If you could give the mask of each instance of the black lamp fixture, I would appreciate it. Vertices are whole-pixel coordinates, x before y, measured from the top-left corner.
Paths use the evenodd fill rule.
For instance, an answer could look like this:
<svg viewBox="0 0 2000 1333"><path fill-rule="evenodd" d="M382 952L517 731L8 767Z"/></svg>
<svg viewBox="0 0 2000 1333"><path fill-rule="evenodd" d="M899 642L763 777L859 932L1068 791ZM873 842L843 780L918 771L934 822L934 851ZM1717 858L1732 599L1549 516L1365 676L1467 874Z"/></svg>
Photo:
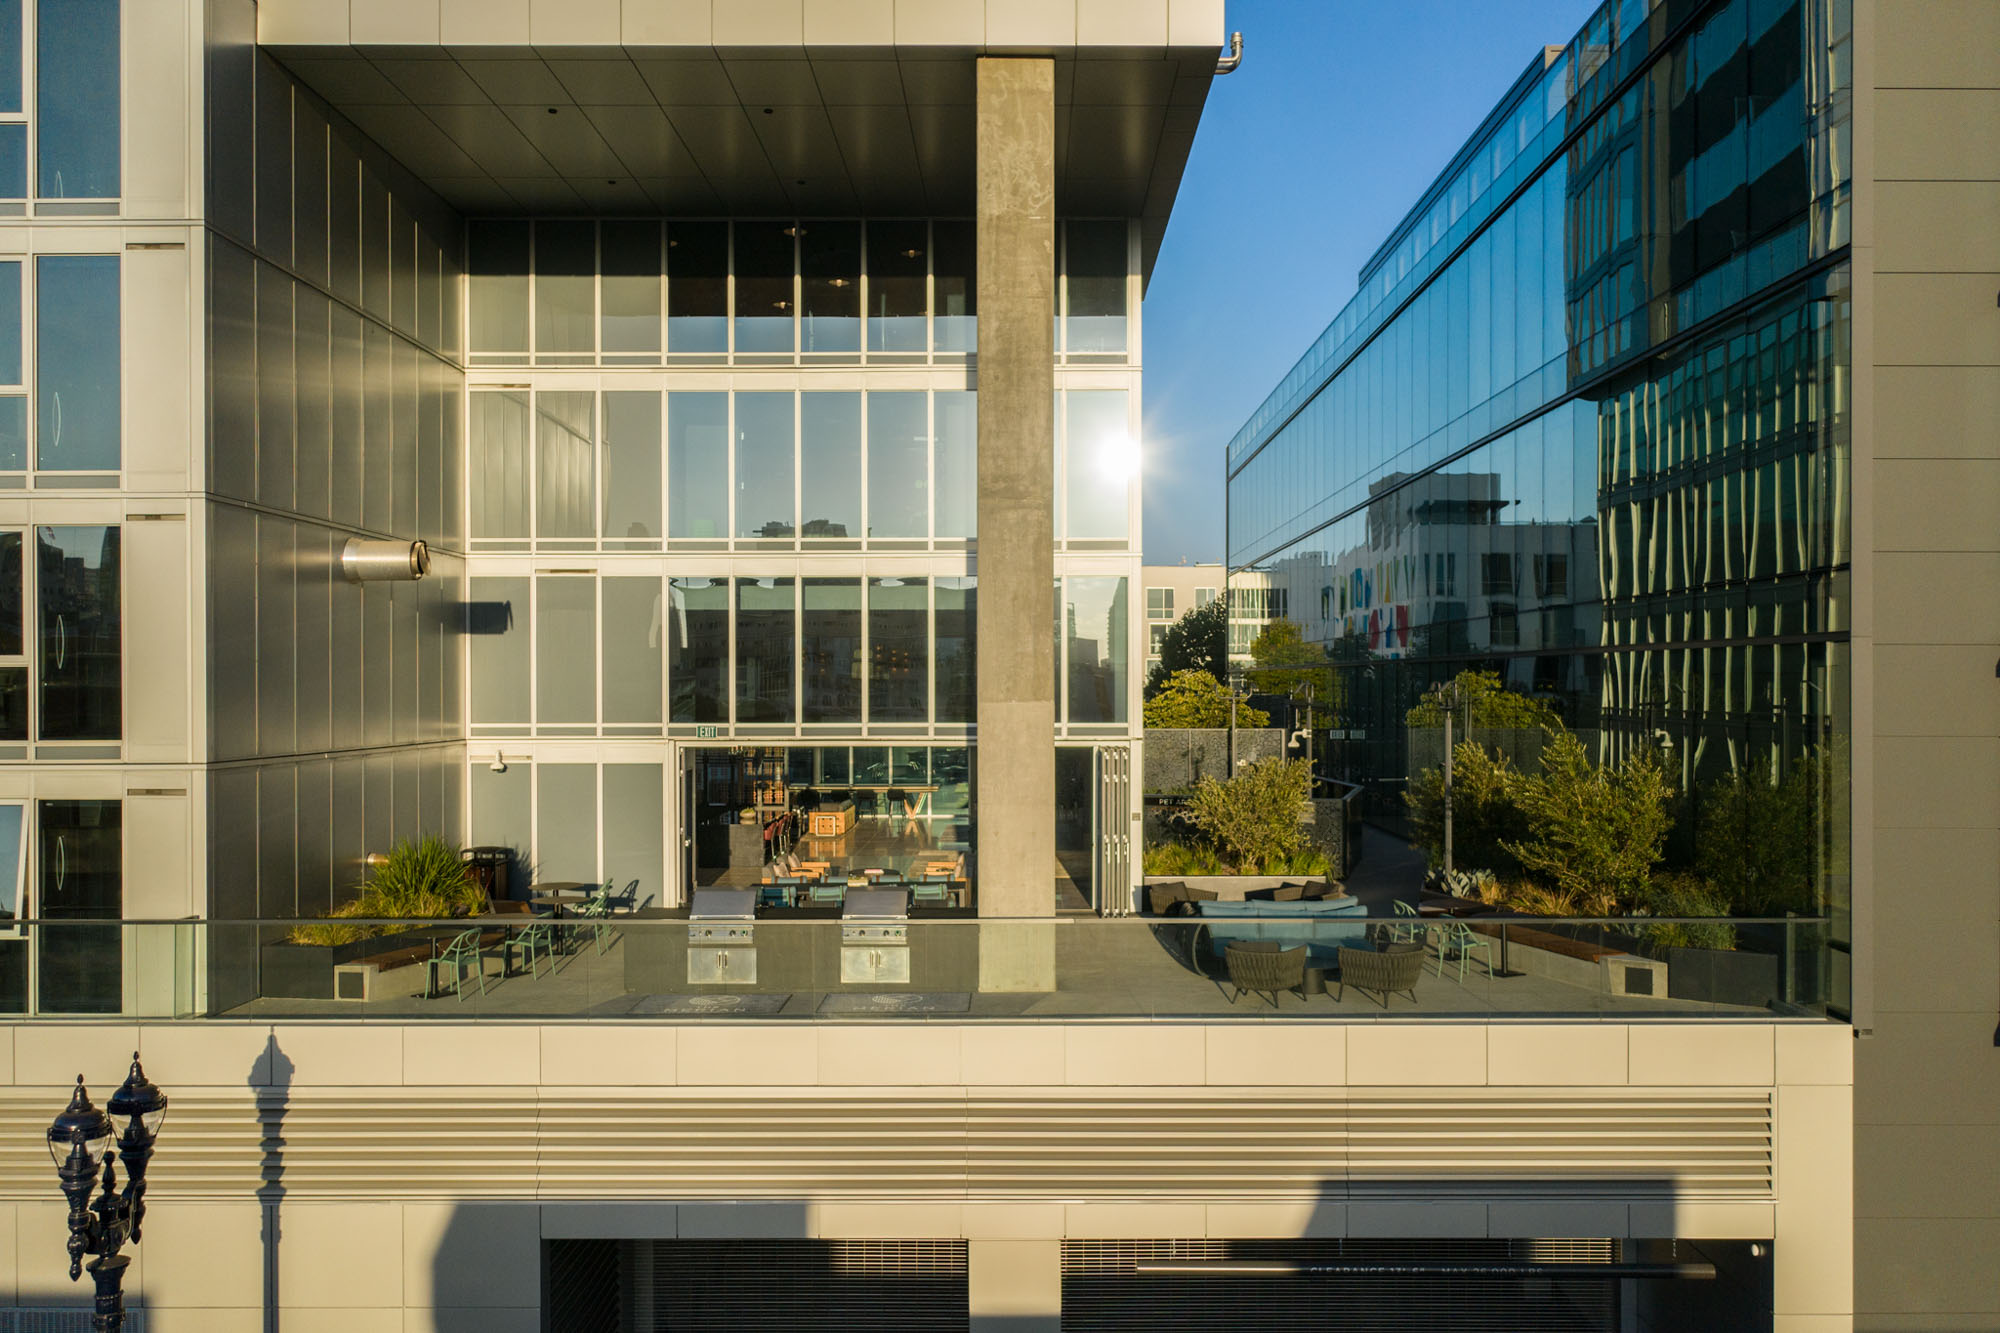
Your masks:
<svg viewBox="0 0 2000 1333"><path fill-rule="evenodd" d="M117 1333L123 1326L122 1279L130 1258L121 1253L126 1242L139 1243L145 1208L146 1171L170 1099L146 1077L135 1051L128 1078L107 1102L108 1115L92 1104L80 1074L70 1104L51 1123L46 1137L69 1208L70 1280L78 1280L89 1256L88 1267L96 1286L93 1330L97 1333ZM114 1141L128 1177L123 1190L118 1189L116 1166L108 1157ZM91 1189L101 1181L101 1191L93 1202ZM115 1121L126 1122L121 1133Z"/></svg>

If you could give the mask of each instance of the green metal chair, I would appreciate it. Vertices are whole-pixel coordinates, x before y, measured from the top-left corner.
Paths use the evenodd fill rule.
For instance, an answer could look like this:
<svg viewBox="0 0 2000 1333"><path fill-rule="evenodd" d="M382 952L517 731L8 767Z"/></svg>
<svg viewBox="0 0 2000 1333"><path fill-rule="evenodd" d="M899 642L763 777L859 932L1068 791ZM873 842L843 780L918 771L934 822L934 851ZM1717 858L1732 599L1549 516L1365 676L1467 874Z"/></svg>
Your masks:
<svg viewBox="0 0 2000 1333"><path fill-rule="evenodd" d="M477 977L480 995L485 995L484 955L480 942L480 931L476 928L465 931L454 937L439 955L438 962L440 991L445 983L442 978L445 968L451 969L451 985L458 1000L462 1002L464 995L464 983L468 974Z"/></svg>
<svg viewBox="0 0 2000 1333"><path fill-rule="evenodd" d="M558 944L555 928L551 922L541 921L510 934L509 942L510 951L518 950L525 955L531 979L538 977L535 960L538 951L553 973Z"/></svg>
<svg viewBox="0 0 2000 1333"><path fill-rule="evenodd" d="M1389 934L1391 941L1399 943L1421 943L1426 935L1427 929L1420 921L1420 913L1415 905L1399 899L1392 902L1396 917L1410 919L1398 921L1390 927Z"/></svg>
<svg viewBox="0 0 2000 1333"><path fill-rule="evenodd" d="M613 885L608 881L592 897L579 907L575 915L586 923L575 928L578 942L587 930L591 936L599 956L605 952L612 929L608 920L611 910L610 901Z"/></svg>
<svg viewBox="0 0 2000 1333"><path fill-rule="evenodd" d="M1463 983L1467 958L1472 953L1480 953L1490 976L1493 972L1492 953L1492 940L1473 931L1463 922L1454 920L1439 924L1435 962L1436 972L1441 978L1448 954L1455 957L1458 967L1458 980Z"/></svg>

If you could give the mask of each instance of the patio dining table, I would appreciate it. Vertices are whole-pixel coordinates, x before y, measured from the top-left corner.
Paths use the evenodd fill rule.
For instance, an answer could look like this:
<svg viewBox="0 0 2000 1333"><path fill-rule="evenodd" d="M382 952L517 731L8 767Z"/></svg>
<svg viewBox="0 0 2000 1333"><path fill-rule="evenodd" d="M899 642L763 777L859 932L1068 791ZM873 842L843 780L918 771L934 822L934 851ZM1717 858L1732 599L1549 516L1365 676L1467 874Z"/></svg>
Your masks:
<svg viewBox="0 0 2000 1333"><path fill-rule="evenodd" d="M579 905L588 901L600 886L593 883L574 881L554 881L530 885L530 898L533 903L550 906L555 917L562 917L566 906Z"/></svg>

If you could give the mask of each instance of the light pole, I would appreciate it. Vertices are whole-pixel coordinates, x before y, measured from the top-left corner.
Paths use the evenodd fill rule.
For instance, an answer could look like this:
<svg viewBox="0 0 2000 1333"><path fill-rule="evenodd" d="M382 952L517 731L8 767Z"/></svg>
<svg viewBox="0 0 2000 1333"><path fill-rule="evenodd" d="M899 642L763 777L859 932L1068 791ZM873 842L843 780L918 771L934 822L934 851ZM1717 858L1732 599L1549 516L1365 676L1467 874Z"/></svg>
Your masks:
<svg viewBox="0 0 2000 1333"><path fill-rule="evenodd" d="M80 1073L69 1106L52 1121L46 1137L69 1208L70 1280L79 1280L86 1256L96 1286L93 1333L119 1333L124 1323L122 1280L130 1259L121 1252L127 1240L138 1244L145 1210L146 1170L170 1099L146 1078L135 1051L128 1078L107 1102L109 1116L92 1105ZM115 1165L107 1158L114 1139L129 1179L121 1192L117 1186ZM98 1183L101 1164L101 1191L93 1202L92 1187ZM121 1135L112 1117L127 1121Z"/></svg>
<svg viewBox="0 0 2000 1333"><path fill-rule="evenodd" d="M1443 716L1443 869L1446 891L1451 893L1454 871L1453 832L1453 719L1460 700L1458 684L1456 678L1433 687L1433 695Z"/></svg>

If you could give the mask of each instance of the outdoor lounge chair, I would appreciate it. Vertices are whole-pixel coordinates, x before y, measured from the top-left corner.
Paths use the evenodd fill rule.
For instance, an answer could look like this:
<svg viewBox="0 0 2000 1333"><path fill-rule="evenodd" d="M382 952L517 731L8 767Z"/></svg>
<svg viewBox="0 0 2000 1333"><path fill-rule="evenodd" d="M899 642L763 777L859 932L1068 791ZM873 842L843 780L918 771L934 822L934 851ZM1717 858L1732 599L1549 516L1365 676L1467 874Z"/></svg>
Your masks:
<svg viewBox="0 0 2000 1333"><path fill-rule="evenodd" d="M1278 993L1288 990L1298 991L1303 1002L1304 973L1307 961L1307 950L1303 945L1286 948L1277 948L1275 942L1248 941L1226 945L1224 957L1229 980L1235 988L1231 1003L1247 992L1265 995L1274 1008L1278 1007Z"/></svg>
<svg viewBox="0 0 2000 1333"><path fill-rule="evenodd" d="M940 878L928 878L914 882L911 886L912 904L916 906L947 906L949 901L949 882Z"/></svg>
<svg viewBox="0 0 2000 1333"><path fill-rule="evenodd" d="M1342 947L1337 950L1339 975L1334 998L1340 999L1343 988L1351 985L1363 991L1380 991L1380 1002L1386 1011L1390 994L1405 993L1416 1003L1414 988L1420 976L1425 958L1421 944L1390 944L1384 952Z"/></svg>
<svg viewBox="0 0 2000 1333"><path fill-rule="evenodd" d="M544 919L511 934L509 940L509 953L517 949L525 956L531 980L538 977L535 961L538 951L553 971L557 942L553 924Z"/></svg>
<svg viewBox="0 0 2000 1333"><path fill-rule="evenodd" d="M809 886L809 903L814 906L840 906L844 900L846 885L841 883L814 883Z"/></svg>

